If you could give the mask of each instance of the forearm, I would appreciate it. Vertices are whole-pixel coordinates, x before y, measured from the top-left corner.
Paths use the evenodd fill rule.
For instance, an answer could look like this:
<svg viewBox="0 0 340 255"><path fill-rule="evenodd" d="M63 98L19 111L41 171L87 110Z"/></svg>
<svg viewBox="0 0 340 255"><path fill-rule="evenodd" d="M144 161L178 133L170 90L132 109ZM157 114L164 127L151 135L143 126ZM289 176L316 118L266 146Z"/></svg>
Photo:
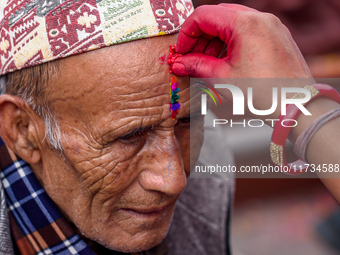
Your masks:
<svg viewBox="0 0 340 255"><path fill-rule="evenodd" d="M340 116L324 124L312 137L307 147L306 156L308 163L315 164L316 166L324 164L335 166L335 164L340 164L340 134L339 130L340 124ZM311 112L312 116L306 116L301 113L297 119L298 125L291 130L290 140L294 143L299 135L316 119L320 116L335 109L340 108L339 104L325 97L321 97L310 102L306 108ZM340 173L333 172L333 173L328 172L324 173L318 173L318 175L340 204Z"/></svg>
<svg viewBox="0 0 340 255"><path fill-rule="evenodd" d="M340 163L340 159L339 155L340 147L340 135L339 131L340 123L340 118L336 118L324 124L315 134L311 139L307 147L306 157L310 163ZM297 119L298 125L291 129L290 140L294 143L299 135L316 119L323 114L335 109L340 108L339 104L325 97L321 97L314 100L309 103L306 108L309 110L312 115L308 116L300 114ZM335 148L339 147L339 150Z"/></svg>

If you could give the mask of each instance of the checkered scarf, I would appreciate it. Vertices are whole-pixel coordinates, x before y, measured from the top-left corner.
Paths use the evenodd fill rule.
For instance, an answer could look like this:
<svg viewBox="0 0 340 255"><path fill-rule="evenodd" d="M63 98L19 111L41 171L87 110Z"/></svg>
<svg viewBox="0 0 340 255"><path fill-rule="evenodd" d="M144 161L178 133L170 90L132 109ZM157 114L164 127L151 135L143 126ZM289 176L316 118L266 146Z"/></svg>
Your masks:
<svg viewBox="0 0 340 255"><path fill-rule="evenodd" d="M89 255L94 255L94 253L80 237L75 232L59 211L54 203L49 197L44 190L27 163L20 158L14 159L9 154L3 141L0 138L1 168L0 177L5 191L6 199L9 210L9 217L11 230L17 245L22 255L45 254L61 254L66 255L70 254Z"/></svg>
<svg viewBox="0 0 340 255"><path fill-rule="evenodd" d="M6 146L0 137L0 177L5 194L8 207L10 226L15 242L22 255L46 255L50 254L65 255L77 254L82 255L96 255L85 242L84 242L65 219L57 208L53 201L49 197L44 190L27 163L21 159L9 154ZM1 234L1 225L7 226L3 223L3 219L0 219L0 243L11 246L8 239L8 232L4 235ZM11 247L5 247L0 247L0 254L10 254ZM112 251L112 255L118 255L122 253ZM152 254L148 252L145 254Z"/></svg>

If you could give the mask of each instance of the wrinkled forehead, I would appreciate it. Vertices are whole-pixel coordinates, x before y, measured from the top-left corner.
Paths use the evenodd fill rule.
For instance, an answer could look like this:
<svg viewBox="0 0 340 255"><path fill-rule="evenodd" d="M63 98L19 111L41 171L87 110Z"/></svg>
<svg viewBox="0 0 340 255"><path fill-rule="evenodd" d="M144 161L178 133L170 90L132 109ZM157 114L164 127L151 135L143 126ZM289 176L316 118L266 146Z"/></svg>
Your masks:
<svg viewBox="0 0 340 255"><path fill-rule="evenodd" d="M163 106L169 103L170 75L168 66L158 59L169 54L169 45L176 43L177 35L169 35L167 36L149 38L113 46L82 54L61 60L57 77L54 80L52 85L48 89L48 101L53 104L55 109L61 114L69 115L74 111L73 116L75 116L77 111L83 116L100 113L105 114L112 114L112 112L119 112L126 111L133 108L150 108L158 106Z"/></svg>
<svg viewBox="0 0 340 255"><path fill-rule="evenodd" d="M61 90L65 93L71 93L75 95L78 93L83 93L89 90L95 90L99 92L105 90L107 85L120 91L127 89L136 89L143 90L142 86L134 86L135 83L143 84L147 83L154 84L170 81L169 67L161 61L162 57L167 56L169 52L169 45L176 43L177 35L170 35L168 36L149 38L112 46L74 56L60 60L58 73L53 85L49 87L49 94L60 94Z"/></svg>

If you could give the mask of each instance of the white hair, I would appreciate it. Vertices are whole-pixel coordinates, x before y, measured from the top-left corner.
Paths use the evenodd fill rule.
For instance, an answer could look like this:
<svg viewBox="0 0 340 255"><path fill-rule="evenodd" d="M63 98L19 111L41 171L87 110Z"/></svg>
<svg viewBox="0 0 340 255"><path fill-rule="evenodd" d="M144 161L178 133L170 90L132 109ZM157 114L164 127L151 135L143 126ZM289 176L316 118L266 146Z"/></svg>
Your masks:
<svg viewBox="0 0 340 255"><path fill-rule="evenodd" d="M26 87L22 87L17 90L15 94L28 103L37 114L43 118L45 126L45 138L47 137L48 141L52 148L63 153L62 136L61 131L56 117L52 113L49 107L46 102L41 105L37 104L36 96L35 98L34 94L34 90L31 90L29 85ZM2 75L0 78L0 95L8 93L9 86L13 86L13 84L9 84L8 80L7 75ZM50 76L51 76L51 70L49 70ZM50 79L51 77L46 77Z"/></svg>
<svg viewBox="0 0 340 255"><path fill-rule="evenodd" d="M6 86L7 80L6 82L6 78L3 74L3 76L0 76L0 95L5 94L6 90Z"/></svg>

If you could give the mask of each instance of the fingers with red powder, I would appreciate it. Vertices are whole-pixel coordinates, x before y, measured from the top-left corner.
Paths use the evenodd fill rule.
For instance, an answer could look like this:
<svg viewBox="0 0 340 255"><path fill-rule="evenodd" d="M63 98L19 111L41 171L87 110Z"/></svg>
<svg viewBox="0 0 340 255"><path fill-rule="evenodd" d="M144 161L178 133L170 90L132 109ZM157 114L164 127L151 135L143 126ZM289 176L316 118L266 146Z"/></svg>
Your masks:
<svg viewBox="0 0 340 255"><path fill-rule="evenodd" d="M279 19L272 15L267 13L263 13L244 6L233 4L222 4L218 5L199 6L194 12L184 23L178 36L177 47L177 52L184 55L175 60L173 64L173 70L175 75L188 75L196 77L217 78L234 77L232 78L259 77L267 78L282 77L311 77L309 70L298 48L292 38L287 28L281 23ZM226 52L221 52L226 44Z"/></svg>
<svg viewBox="0 0 340 255"><path fill-rule="evenodd" d="M198 77L213 77L212 75L218 75L218 69L225 71L229 68L227 61L217 58L220 54L224 46L229 43L231 32L233 28L232 20L235 15L235 10L222 5L216 6L205 6L197 8L195 11L187 20L183 25L179 34L177 44L177 50L180 54L186 54L176 60L173 66L174 73L178 75L188 75Z"/></svg>

